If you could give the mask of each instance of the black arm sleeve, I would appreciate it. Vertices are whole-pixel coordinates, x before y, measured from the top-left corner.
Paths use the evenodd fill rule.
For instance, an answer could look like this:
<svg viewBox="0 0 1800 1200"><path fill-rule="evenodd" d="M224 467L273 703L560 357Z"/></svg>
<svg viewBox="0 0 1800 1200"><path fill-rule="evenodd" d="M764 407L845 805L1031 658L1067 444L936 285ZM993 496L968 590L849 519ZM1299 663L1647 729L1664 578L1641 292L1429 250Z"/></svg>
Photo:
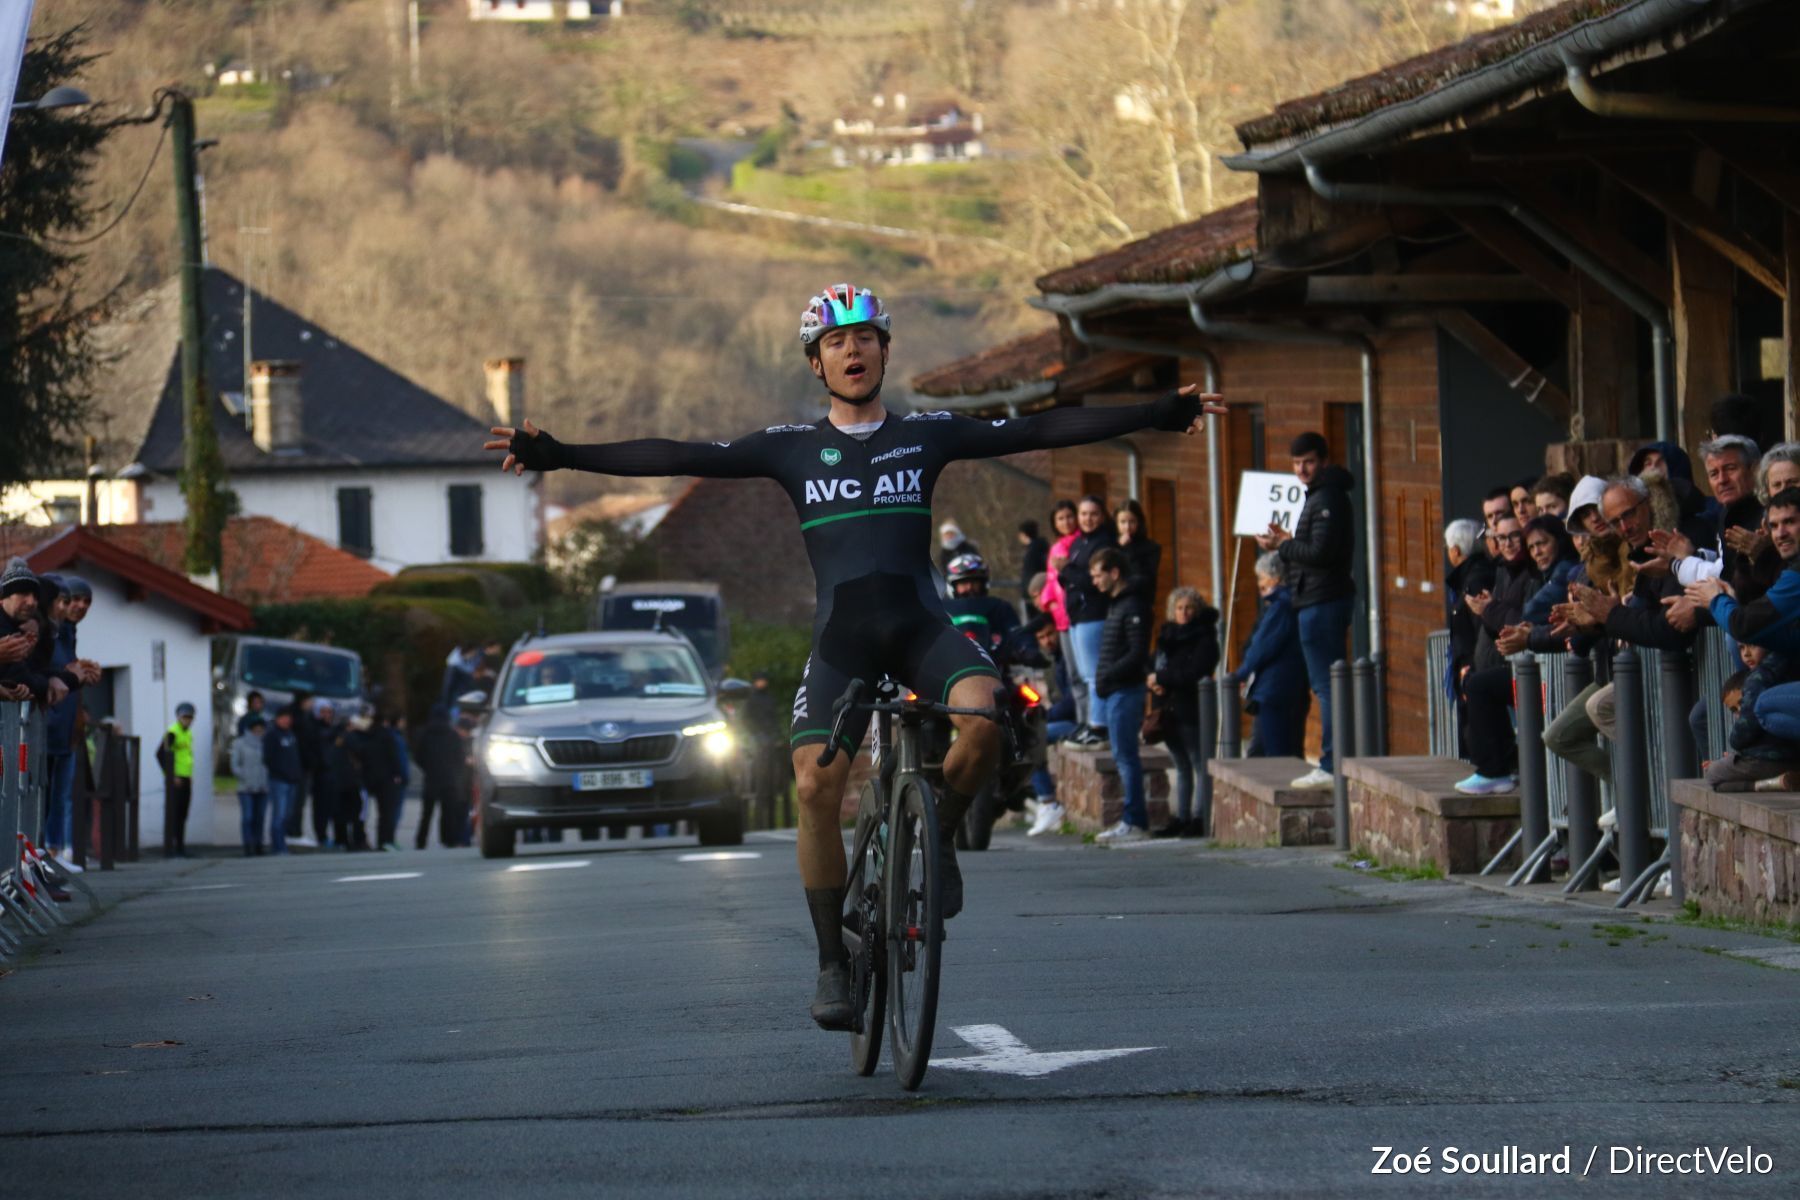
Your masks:
<svg viewBox="0 0 1800 1200"><path fill-rule="evenodd" d="M751 478L771 475L773 468L766 435L759 432L728 443L679 442L666 439L644 439L610 443L565 445L542 431L534 437L517 432L512 439L511 452L530 471L569 469L622 476L657 476L686 475L714 478Z"/></svg>
<svg viewBox="0 0 1800 1200"><path fill-rule="evenodd" d="M940 443L948 460L995 457L1030 450L1064 448L1100 441L1147 429L1175 432L1185 431L1201 413L1200 396L1171 392L1151 403L1099 408L1075 407L1054 409L1027 417L985 421L960 417L954 420Z"/></svg>

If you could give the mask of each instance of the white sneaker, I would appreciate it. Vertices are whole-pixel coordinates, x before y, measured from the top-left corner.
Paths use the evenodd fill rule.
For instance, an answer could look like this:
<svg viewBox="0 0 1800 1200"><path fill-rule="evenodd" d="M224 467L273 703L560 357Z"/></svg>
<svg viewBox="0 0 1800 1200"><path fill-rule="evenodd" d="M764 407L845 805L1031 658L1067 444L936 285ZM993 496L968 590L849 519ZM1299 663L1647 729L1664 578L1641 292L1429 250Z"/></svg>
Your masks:
<svg viewBox="0 0 1800 1200"><path fill-rule="evenodd" d="M1621 878L1616 877L1601 883L1600 891L1611 893L1618 893L1621 888Z"/></svg>
<svg viewBox="0 0 1800 1200"><path fill-rule="evenodd" d="M1596 825L1601 829L1611 829L1617 826L1617 811L1615 807L1606 810L1597 820Z"/></svg>
<svg viewBox="0 0 1800 1200"><path fill-rule="evenodd" d="M1095 840L1099 843L1107 843L1117 838L1123 831L1130 827L1122 820L1113 826L1106 829L1097 834Z"/></svg>
<svg viewBox="0 0 1800 1200"><path fill-rule="evenodd" d="M1033 824L1026 834L1033 837L1059 829L1064 819L1064 807L1053 800L1037 804L1037 811Z"/></svg>
<svg viewBox="0 0 1800 1200"><path fill-rule="evenodd" d="M1149 835L1146 830L1121 822L1113 836L1107 841L1106 845L1113 846L1142 842L1149 840Z"/></svg>
<svg viewBox="0 0 1800 1200"><path fill-rule="evenodd" d="M1290 789L1319 790L1331 788L1334 782L1333 774L1316 767L1289 782Z"/></svg>
<svg viewBox="0 0 1800 1200"><path fill-rule="evenodd" d="M59 853L54 856L59 867L70 874L80 874L85 872L85 868L74 862L72 858L67 856L63 853Z"/></svg>
<svg viewBox="0 0 1800 1200"><path fill-rule="evenodd" d="M302 835L286 838L286 844L291 847L296 846L316 849L319 843L314 837Z"/></svg>
<svg viewBox="0 0 1800 1200"><path fill-rule="evenodd" d="M1041 806L1041 802L1035 798L1029 798L1023 803L1024 813L1028 823L1034 821Z"/></svg>

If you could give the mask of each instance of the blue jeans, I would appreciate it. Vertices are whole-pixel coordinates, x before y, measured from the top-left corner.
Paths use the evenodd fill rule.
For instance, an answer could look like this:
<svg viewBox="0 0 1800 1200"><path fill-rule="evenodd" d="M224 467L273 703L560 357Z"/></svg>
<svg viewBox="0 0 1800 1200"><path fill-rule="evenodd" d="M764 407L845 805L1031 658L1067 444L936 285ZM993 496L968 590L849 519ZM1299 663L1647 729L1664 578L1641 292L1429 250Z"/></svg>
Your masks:
<svg viewBox="0 0 1800 1200"><path fill-rule="evenodd" d="M252 792L240 791L238 795L241 815L241 836L244 849L248 854L261 846L261 835L267 806L268 792L264 791Z"/></svg>
<svg viewBox="0 0 1800 1200"><path fill-rule="evenodd" d="M1318 704L1322 725L1322 738L1319 768L1328 772L1332 770L1334 733L1330 700L1330 668L1336 662L1344 659L1354 601L1352 596L1297 609L1299 635L1311 689Z"/></svg>
<svg viewBox="0 0 1800 1200"><path fill-rule="evenodd" d="M286 823L293 812L298 787L297 783L271 777L269 781L268 801L269 809L269 828L271 849L274 854L284 854L288 852L286 840Z"/></svg>
<svg viewBox="0 0 1800 1200"><path fill-rule="evenodd" d="M1116 765L1124 792L1123 821L1139 829L1148 829L1148 815L1139 750L1139 741L1145 706L1146 687L1140 685L1111 693L1107 698L1106 711L1111 754Z"/></svg>
<svg viewBox="0 0 1800 1200"><path fill-rule="evenodd" d="M1800 743L1800 683L1789 683L1768 688L1760 694L1755 703L1754 716L1769 736L1786 741Z"/></svg>
<svg viewBox="0 0 1800 1200"><path fill-rule="evenodd" d="M1084 716L1087 724L1098 727L1105 725L1103 701L1094 694L1093 679L1097 668L1100 643L1104 625L1102 620L1071 625L1070 632L1074 670L1086 687L1087 710Z"/></svg>
<svg viewBox="0 0 1800 1200"><path fill-rule="evenodd" d="M73 847L72 828L72 799L76 760L72 752L46 754L46 766L48 774L45 821L42 840L43 846L64 849Z"/></svg>

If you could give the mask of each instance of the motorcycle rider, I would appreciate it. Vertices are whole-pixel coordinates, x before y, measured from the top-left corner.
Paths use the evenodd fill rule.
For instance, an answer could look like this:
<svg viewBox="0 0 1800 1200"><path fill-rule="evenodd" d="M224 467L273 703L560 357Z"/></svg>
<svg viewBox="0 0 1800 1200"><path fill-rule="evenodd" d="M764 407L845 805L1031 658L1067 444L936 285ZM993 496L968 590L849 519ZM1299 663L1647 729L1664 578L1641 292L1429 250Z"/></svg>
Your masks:
<svg viewBox="0 0 1800 1200"><path fill-rule="evenodd" d="M951 559L945 571L951 594L944 604L954 626L991 655L1019 623L1012 605L988 593L989 573L985 559L977 553L966 553Z"/></svg>

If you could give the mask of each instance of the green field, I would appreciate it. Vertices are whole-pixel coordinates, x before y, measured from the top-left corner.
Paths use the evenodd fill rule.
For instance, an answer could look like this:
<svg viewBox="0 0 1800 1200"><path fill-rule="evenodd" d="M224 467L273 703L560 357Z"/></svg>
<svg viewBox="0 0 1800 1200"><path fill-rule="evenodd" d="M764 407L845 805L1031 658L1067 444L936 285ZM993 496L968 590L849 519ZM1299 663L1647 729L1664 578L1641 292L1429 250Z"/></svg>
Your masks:
<svg viewBox="0 0 1800 1200"><path fill-rule="evenodd" d="M1001 226L1001 204L993 167L985 163L900 165L875 168L822 168L799 175L775 168L759 168L744 160L735 166L730 199L763 207L942 234L997 236Z"/></svg>

